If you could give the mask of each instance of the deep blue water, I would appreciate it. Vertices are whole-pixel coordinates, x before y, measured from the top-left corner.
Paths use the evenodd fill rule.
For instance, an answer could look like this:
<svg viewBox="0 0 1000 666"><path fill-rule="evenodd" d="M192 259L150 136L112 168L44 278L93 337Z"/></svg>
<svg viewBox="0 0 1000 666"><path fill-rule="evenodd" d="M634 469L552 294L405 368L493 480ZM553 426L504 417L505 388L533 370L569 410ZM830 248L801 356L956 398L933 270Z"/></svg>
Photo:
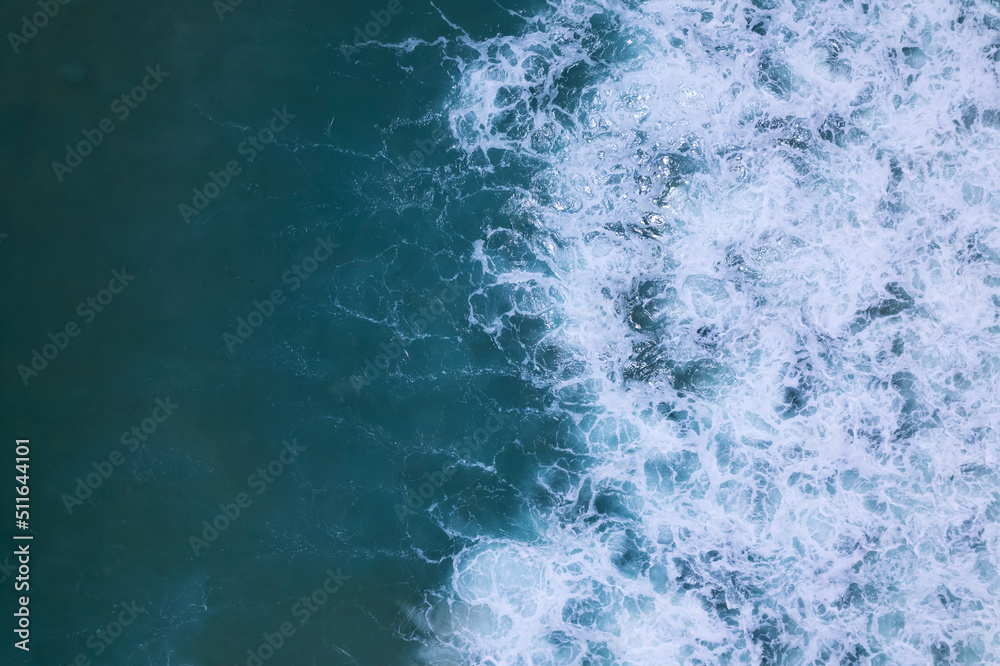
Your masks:
<svg viewBox="0 0 1000 666"><path fill-rule="evenodd" d="M0 253L4 506L14 505L14 439L31 439L31 653L14 648L14 577L0 570L8 661L29 664L218 665L999 664L1000 468L997 453L1000 285L998 214L1000 5L987 1L489 2L406 0L366 3L86 3L74 0L28 29L38 4L5 5L2 81ZM4 540L20 532L5 507Z"/></svg>

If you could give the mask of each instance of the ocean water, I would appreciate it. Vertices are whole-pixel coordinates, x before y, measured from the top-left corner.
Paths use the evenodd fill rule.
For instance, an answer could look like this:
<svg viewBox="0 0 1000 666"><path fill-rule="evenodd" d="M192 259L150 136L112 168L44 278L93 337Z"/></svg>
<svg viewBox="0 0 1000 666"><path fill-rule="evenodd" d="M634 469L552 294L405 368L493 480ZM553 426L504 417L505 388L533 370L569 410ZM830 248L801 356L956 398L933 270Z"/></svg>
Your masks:
<svg viewBox="0 0 1000 666"><path fill-rule="evenodd" d="M242 3L221 15L208 1L145 9L72 3L2 67L10 89L2 135L23 163L4 169L1 241L5 437L32 438L36 519L35 647L15 663L70 664L80 653L97 663L186 666L243 664L599 665L1000 664L1000 471L997 391L1000 374L1000 172L1000 4L990 1L587 1L472 3L402 0L397 4ZM61 183L49 163L109 112L111 100L159 62L171 75ZM29 382L16 369L70 320L83 332ZM75 308L124 266L137 277L90 321ZM66 497L115 450L125 459L79 506ZM144 440L125 437L168 399L178 405ZM250 160L245 143L276 116L288 120ZM230 179L195 215L196 193L234 161ZM144 611L110 643L99 638L132 602ZM25 8L8 8L3 25L17 25ZM97 38L113 25L121 41Z"/></svg>
<svg viewBox="0 0 1000 666"><path fill-rule="evenodd" d="M427 663L642 664L998 663L996 411L998 254L992 247L1000 201L996 196L998 7L985 3L761 2L747 3L553 3L518 34L456 40L461 77L447 104L451 130L484 188L505 191L504 206L473 254L484 280L470 302L471 318L545 398L535 409L563 427L540 451L526 451L531 475L521 523L532 526L532 535L480 534L456 554L448 583L411 614L434 638L420 654ZM438 525L466 537L468 529L443 508Z"/></svg>

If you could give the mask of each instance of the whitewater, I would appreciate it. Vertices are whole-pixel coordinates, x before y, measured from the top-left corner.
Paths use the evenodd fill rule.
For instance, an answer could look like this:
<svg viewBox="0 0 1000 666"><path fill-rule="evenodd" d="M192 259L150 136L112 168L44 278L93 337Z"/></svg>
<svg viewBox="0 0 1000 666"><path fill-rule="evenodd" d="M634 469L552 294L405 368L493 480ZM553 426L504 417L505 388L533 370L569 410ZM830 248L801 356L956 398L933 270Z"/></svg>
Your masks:
<svg viewBox="0 0 1000 666"><path fill-rule="evenodd" d="M997 150L1000 145L1000 4L993 2L781 2L553 1L519 33L480 39L464 33L402 48L436 48L457 81L444 109L468 172L507 198L473 253L479 282L468 297L468 317L546 397L536 412L569 422L531 473L542 492L519 517L531 537L489 536L440 515L440 527L463 545L447 583L407 611L422 646L413 659L427 664L999 664L1000 522L997 385L1000 374L1000 249ZM469 175L442 174L443 189Z"/></svg>

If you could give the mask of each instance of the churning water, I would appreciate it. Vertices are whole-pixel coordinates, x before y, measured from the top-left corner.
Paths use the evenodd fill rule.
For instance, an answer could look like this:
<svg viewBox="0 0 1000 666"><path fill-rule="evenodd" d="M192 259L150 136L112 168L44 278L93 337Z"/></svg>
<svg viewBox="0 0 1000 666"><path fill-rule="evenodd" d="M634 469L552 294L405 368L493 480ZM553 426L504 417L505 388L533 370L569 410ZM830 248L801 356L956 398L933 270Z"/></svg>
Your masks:
<svg viewBox="0 0 1000 666"><path fill-rule="evenodd" d="M442 511L434 515L443 530L464 543L445 584L408 611L427 640L418 658L432 664L954 664L1000 662L998 619L1000 520L996 393L1000 362L1000 249L997 150L1000 145L1000 6L990 2L780 2L595 2L564 0L527 19L525 30L484 39L457 32L432 44L459 82L445 107L467 169L439 176L442 189L480 186L506 200L472 254L482 282L468 300L470 320L541 393L535 411L562 424L528 466L537 492L523 499L519 535L485 533Z"/></svg>

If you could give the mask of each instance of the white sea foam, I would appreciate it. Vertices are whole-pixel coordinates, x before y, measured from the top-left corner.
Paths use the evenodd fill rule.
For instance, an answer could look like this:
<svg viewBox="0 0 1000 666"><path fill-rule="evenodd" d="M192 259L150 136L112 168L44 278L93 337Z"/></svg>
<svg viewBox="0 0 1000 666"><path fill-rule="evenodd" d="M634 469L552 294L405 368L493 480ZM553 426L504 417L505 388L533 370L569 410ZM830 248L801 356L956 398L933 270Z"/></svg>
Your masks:
<svg viewBox="0 0 1000 666"><path fill-rule="evenodd" d="M593 2L564 0L519 35L464 43L471 53L450 110L452 131L483 173L518 164L534 173L529 186L516 186L504 212L512 227L495 229L476 251L490 285L474 303L476 320L503 348L511 316L537 319L548 327L524 360L525 378L549 389L555 408L573 416L586 444L587 471L568 489L551 481L561 470L538 470L558 506L531 517L545 527L536 543L482 539L457 557L449 585L411 615L433 640L418 657L425 664L999 663L1000 481L998 474L1000 259L996 156L1000 141L1000 91L994 55L1000 45L1000 7L985 2Z"/></svg>

